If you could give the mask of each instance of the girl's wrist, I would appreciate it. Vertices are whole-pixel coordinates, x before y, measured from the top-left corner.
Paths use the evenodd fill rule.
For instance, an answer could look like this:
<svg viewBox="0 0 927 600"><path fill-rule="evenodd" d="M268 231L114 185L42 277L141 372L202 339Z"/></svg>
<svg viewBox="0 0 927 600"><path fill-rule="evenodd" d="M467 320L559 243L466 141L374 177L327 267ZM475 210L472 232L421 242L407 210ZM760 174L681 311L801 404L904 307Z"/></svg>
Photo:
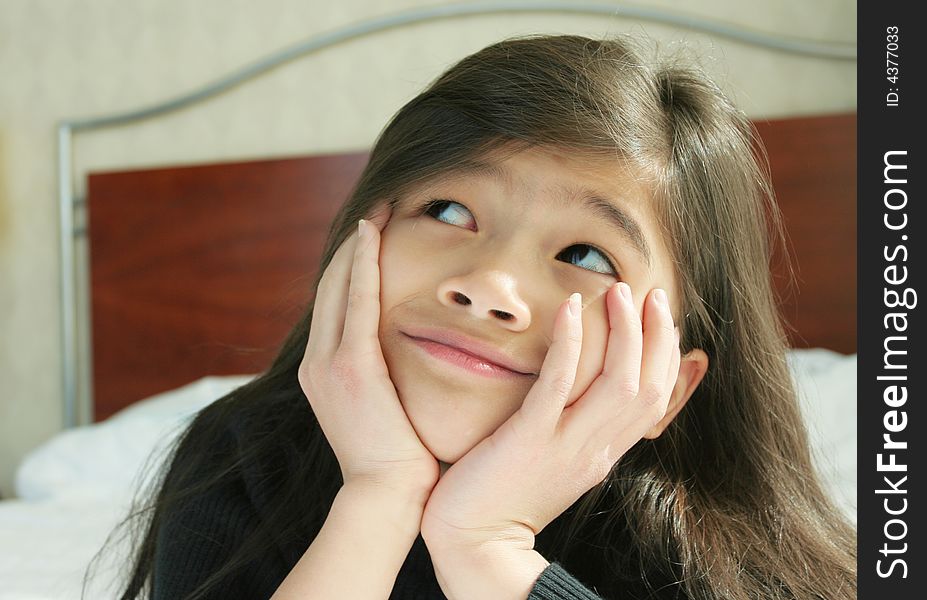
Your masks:
<svg viewBox="0 0 927 600"><path fill-rule="evenodd" d="M405 493L387 488L350 484L342 487L336 495L330 514L337 511L341 517L352 521L355 525L364 524L368 543L395 547L404 558L415 539L419 534L425 501L420 494L411 492Z"/></svg>
<svg viewBox="0 0 927 600"><path fill-rule="evenodd" d="M351 495L371 495L377 497L385 496L405 502L411 502L424 506L439 479L439 466L437 461L433 461L427 465L420 465L404 469L396 468L388 477L381 474L353 473L342 472L343 489L348 488Z"/></svg>
<svg viewBox="0 0 927 600"><path fill-rule="evenodd" d="M394 585L397 576L418 534L423 508L406 496L396 493L384 493L384 489L350 484L344 486L338 491L321 529L309 547L275 593L275 598L362 598L385 597ZM359 571L357 564L364 566Z"/></svg>
<svg viewBox="0 0 927 600"><path fill-rule="evenodd" d="M519 548L505 543L493 542L475 546L471 544L460 545L444 544L440 550L434 551L429 547L436 573L442 584L442 589L450 600L466 600L470 598L497 598L501 600L523 600L528 597L538 578L550 563L535 550Z"/></svg>
<svg viewBox="0 0 927 600"><path fill-rule="evenodd" d="M425 505L432 489L424 486L407 486L361 481L351 481L345 483L339 491L335 501L345 505L362 507L371 505L377 507L378 512L386 512L410 518L415 517L417 529L420 524Z"/></svg>

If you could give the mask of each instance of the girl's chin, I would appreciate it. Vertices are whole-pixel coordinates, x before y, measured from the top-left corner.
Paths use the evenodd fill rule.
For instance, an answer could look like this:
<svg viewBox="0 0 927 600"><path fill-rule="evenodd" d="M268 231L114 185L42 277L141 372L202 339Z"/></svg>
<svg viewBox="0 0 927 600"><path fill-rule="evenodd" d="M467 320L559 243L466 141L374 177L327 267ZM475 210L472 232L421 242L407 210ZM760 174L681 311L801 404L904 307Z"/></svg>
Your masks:
<svg viewBox="0 0 927 600"><path fill-rule="evenodd" d="M498 426L497 421L504 421L503 417L489 418L475 409L474 403L460 411L460 403L416 403L403 402L404 409L414 430L423 444L438 461L448 464L453 464L495 430ZM421 393L419 396L432 397Z"/></svg>
<svg viewBox="0 0 927 600"><path fill-rule="evenodd" d="M437 460L442 468L442 474L451 465L458 461L462 457L480 441L476 440L471 443L465 443L462 439L458 438L458 443L452 445L448 445L445 439L443 444L438 445L432 444L427 440L423 440L424 445Z"/></svg>

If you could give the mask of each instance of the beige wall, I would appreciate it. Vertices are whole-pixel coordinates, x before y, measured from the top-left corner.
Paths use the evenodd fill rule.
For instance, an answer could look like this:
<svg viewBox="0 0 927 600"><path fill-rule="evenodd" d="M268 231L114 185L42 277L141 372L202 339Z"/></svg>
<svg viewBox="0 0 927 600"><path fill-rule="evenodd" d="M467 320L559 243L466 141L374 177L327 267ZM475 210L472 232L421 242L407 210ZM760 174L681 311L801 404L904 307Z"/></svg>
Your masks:
<svg viewBox="0 0 927 600"><path fill-rule="evenodd" d="M15 465L24 454L60 430L62 419L55 145L55 125L61 119L93 116L142 107L191 90L271 52L332 29L406 7L434 5L435 1L404 0L385 5L373 0L344 0L340 2L208 0L0 0L0 493L9 498ZM336 47L284 67L207 104L135 126L78 135L75 142L75 174L81 183L88 170L367 148L391 114L452 61L504 36L536 32L573 32L594 35L622 31L644 31L672 50L684 41L752 117L767 117L855 110L856 63L796 57L642 22L591 17L505 15L434 22L387 32ZM843 0L744 2L737 0L702 0L684 4L691 14L794 36L853 43L856 29L855 1ZM650 2L673 10L676 1Z"/></svg>

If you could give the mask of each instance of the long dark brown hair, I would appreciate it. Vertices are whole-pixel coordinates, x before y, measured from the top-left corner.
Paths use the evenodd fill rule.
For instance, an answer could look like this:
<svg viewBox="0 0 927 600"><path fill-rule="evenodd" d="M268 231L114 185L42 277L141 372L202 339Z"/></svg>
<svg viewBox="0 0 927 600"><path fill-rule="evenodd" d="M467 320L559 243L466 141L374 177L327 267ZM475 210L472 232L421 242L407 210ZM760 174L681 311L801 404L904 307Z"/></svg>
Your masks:
<svg viewBox="0 0 927 600"><path fill-rule="evenodd" d="M786 341L770 277L771 250L783 239L763 153L750 123L709 79L693 68L651 59L625 37L600 40L569 36L524 36L499 42L460 61L403 107L379 135L359 182L333 222L315 285L342 241L382 202L396 203L410 187L453 173L463 163L504 147L556 147L579 155L618 158L651 184L652 201L672 257L681 292L682 352L701 347L710 357L709 370L684 409L659 438L639 442L616 464L609 476L538 534L535 548L607 597L739 598L855 598L855 532L824 492L815 471L786 360ZM301 554L319 531L342 482L339 466L300 388L296 374L306 346L312 314L312 303L265 374L202 410L176 444L147 498L143 495L124 525L138 538L123 598L136 598L150 589L159 531L165 516L196 496L247 473L260 473L270 507L250 536L217 571L205 578L194 599L274 545L294 547ZM248 424L235 449L222 446L230 422Z"/></svg>

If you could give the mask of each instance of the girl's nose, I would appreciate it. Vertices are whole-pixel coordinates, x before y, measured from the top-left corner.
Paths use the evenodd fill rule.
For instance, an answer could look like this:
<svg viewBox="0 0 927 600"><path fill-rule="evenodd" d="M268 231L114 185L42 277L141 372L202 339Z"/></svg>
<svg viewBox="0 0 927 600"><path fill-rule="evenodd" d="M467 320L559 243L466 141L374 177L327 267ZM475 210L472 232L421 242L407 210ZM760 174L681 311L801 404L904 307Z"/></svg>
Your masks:
<svg viewBox="0 0 927 600"><path fill-rule="evenodd" d="M449 278L441 282L437 291L440 302L455 310L465 310L479 319L490 319L514 331L524 331L530 324L530 311L526 303L518 295L516 282L510 275L497 270L476 270L465 275Z"/></svg>

